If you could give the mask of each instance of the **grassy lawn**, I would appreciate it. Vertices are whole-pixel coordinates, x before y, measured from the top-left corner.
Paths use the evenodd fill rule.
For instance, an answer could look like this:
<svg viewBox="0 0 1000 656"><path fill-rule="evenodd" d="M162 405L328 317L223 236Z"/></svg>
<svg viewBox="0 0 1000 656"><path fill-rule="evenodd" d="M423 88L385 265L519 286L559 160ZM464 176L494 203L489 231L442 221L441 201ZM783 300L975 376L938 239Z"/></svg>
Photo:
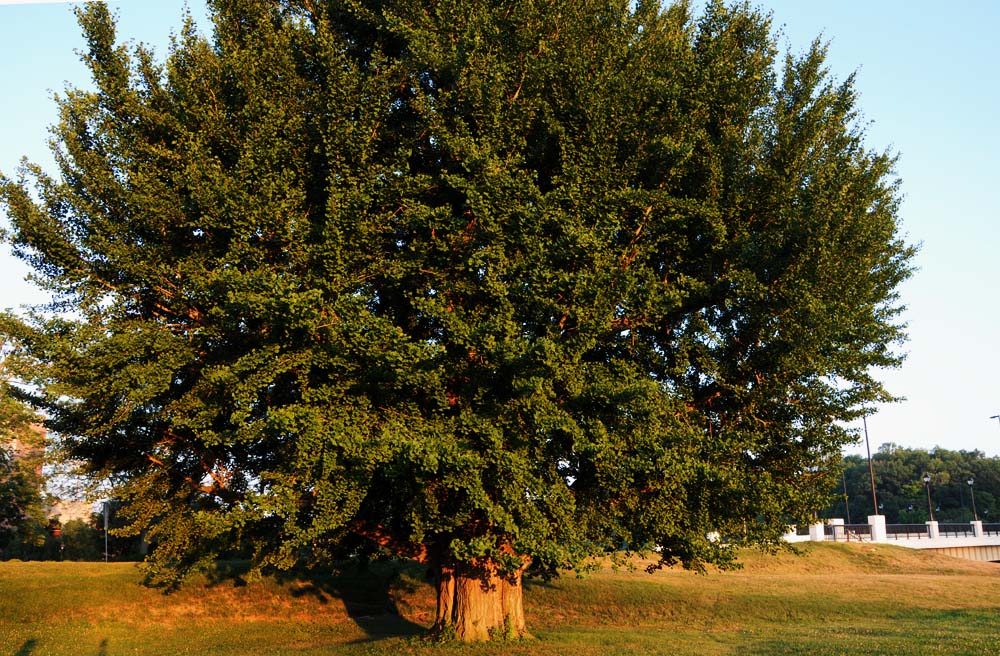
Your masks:
<svg viewBox="0 0 1000 656"><path fill-rule="evenodd" d="M271 578L247 584L217 577L203 578L170 595L142 587L134 564L0 562L0 656L209 654L213 656L347 654L501 654L590 656L621 654L724 655L814 654L961 655L1000 654L1000 565L968 562L890 546L820 544L804 548L802 556L746 554L743 571L700 575L678 570L648 574L604 571L581 580L570 576L548 583L537 581L527 584L525 604L533 640L507 644L469 646L428 644L420 635L433 619L433 592L417 568L390 563L317 580Z"/></svg>

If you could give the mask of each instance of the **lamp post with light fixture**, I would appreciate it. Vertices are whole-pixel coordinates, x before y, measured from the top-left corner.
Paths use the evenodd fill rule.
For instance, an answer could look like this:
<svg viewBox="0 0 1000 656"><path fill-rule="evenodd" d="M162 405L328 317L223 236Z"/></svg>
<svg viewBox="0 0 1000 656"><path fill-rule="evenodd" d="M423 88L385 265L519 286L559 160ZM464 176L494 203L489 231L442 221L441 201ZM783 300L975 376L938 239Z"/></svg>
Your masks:
<svg viewBox="0 0 1000 656"><path fill-rule="evenodd" d="M974 492L974 479L971 475L967 481L970 489L971 499L974 515L974 520L979 522L979 518L977 513Z"/></svg>
<svg viewBox="0 0 1000 656"><path fill-rule="evenodd" d="M867 453L870 478L873 509L876 516L880 514L876 491L874 476L867 425L866 416L862 416L863 421L866 449Z"/></svg>
<svg viewBox="0 0 1000 656"><path fill-rule="evenodd" d="M929 518L931 522L935 521L933 512L933 508L931 502L931 498L929 489L929 485L931 481L931 477L930 474L925 474L923 478L927 495Z"/></svg>

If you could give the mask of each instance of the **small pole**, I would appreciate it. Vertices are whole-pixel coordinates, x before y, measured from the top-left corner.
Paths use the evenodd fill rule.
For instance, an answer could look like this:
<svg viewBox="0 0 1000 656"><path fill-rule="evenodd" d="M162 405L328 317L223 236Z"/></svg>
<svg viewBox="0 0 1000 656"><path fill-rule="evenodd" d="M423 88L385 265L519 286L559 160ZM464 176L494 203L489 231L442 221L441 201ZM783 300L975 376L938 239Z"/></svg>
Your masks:
<svg viewBox="0 0 1000 656"><path fill-rule="evenodd" d="M104 535L105 541L104 560L106 564L108 561L108 540L109 518L109 500L104 501Z"/></svg>
<svg viewBox="0 0 1000 656"><path fill-rule="evenodd" d="M846 468L842 470L842 479L844 495L846 514L847 524L852 525L849 506L849 498L846 485Z"/></svg>
<svg viewBox="0 0 1000 656"><path fill-rule="evenodd" d="M873 468L867 425L865 416L863 416L863 421L869 469L874 512L875 516L880 514L877 499Z"/></svg>

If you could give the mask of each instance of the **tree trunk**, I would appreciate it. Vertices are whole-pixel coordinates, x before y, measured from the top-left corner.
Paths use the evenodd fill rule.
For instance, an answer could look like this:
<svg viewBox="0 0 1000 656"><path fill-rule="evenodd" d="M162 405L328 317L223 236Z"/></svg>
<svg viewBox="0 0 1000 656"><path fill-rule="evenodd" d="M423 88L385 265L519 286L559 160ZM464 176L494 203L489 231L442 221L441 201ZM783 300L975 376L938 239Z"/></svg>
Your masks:
<svg viewBox="0 0 1000 656"><path fill-rule="evenodd" d="M455 585L454 568L449 566L443 566L439 568L437 579L437 607L434 632L440 634L444 632L446 628L453 625L455 605Z"/></svg>
<svg viewBox="0 0 1000 656"><path fill-rule="evenodd" d="M438 600L435 630L439 635L453 635L457 640L465 642L477 642L498 639L516 639L528 636L523 608L522 583L523 572L526 566L514 572L501 574L493 561L485 561L472 566L440 566L438 577Z"/></svg>
<svg viewBox="0 0 1000 656"><path fill-rule="evenodd" d="M519 569L509 577L501 579L501 601L504 612L505 629L507 636L519 638L528 636L523 606L522 584L524 569Z"/></svg>

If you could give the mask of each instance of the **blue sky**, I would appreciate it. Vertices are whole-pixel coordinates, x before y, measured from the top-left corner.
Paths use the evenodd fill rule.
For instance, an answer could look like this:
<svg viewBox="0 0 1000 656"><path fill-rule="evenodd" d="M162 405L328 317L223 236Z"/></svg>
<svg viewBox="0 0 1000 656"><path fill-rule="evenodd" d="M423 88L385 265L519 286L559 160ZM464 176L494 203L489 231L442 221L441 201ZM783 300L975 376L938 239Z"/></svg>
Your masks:
<svg viewBox="0 0 1000 656"><path fill-rule="evenodd" d="M784 47L801 53L816 36L830 42L827 65L837 80L855 72L870 147L897 152L905 199L900 215L909 241L921 244L917 274L901 289L910 335L904 367L880 374L892 392L908 400L881 409L867 421L873 449L886 441L917 448L977 449L1000 456L1000 422L989 417L1000 413L1000 348L998 342L1000 264L997 220L1000 216L1000 134L995 117L1000 98L997 69L1000 47L994 31L1000 20L1000 4L987 0L955 0L945 3L922 0L839 0L833 3L798 0L763 0L757 5L772 13ZM12 176L22 155L53 171L47 148L47 127L57 120L52 95L68 83L85 87L88 78L75 53L83 45L69 3L0 0L0 88L5 96L0 107L0 171ZM110 3L118 13L121 36L150 44L164 53L170 32L181 26L184 0L122 0ZM0 309L43 300L23 279L27 270L5 252L0 253ZM204 26L204 0L188 0L187 7Z"/></svg>

